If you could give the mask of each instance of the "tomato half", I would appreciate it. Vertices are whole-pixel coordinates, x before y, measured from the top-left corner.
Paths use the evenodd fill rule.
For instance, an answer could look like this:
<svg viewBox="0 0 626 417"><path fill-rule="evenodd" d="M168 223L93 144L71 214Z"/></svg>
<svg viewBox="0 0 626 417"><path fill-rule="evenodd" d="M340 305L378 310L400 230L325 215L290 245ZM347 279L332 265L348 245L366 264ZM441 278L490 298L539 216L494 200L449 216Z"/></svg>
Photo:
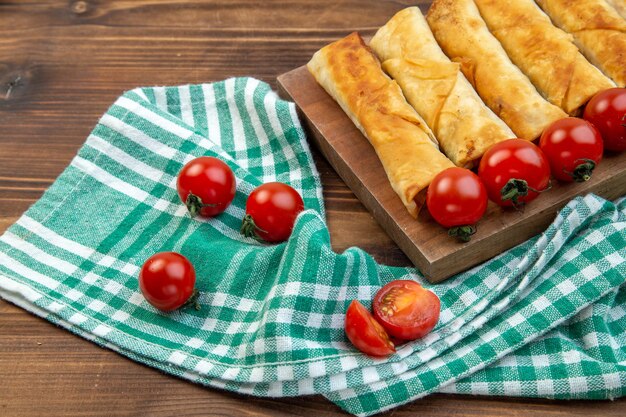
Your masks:
<svg viewBox="0 0 626 417"><path fill-rule="evenodd" d="M423 337L433 329L439 320L440 310L440 300L433 292L424 288L415 281L407 280L396 280L387 284L379 290L374 299L373 304L374 316L390 336L403 340L413 340Z"/></svg>
<svg viewBox="0 0 626 417"><path fill-rule="evenodd" d="M510 139L495 144L486 151L482 158L479 166L478 175L486 187L489 199L501 206L519 206L536 199L539 193L548 189L550 178L550 167L547 159L539 147L523 139Z"/></svg>
<svg viewBox="0 0 626 417"><path fill-rule="evenodd" d="M348 338L354 346L364 353L374 356L385 356L395 352L395 348L384 329L374 318L366 308L358 300L353 300L346 313L345 324L345 331Z"/></svg>
<svg viewBox="0 0 626 417"><path fill-rule="evenodd" d="M599 131L604 142L604 148L608 150L621 152L626 150L626 88L613 88L597 93L588 103L584 112L584 119L592 123Z"/></svg>
<svg viewBox="0 0 626 417"><path fill-rule="evenodd" d="M139 279L139 286L146 300L155 307L163 311L172 311L186 304L195 293L194 287L196 278L194 267L188 259L179 253L173 252L162 252L154 255L147 259L140 270Z"/></svg>
<svg viewBox="0 0 626 417"><path fill-rule="evenodd" d="M278 182L264 183L252 191L246 202L246 215L243 220L241 231L244 236L260 238L268 242L280 242L288 239L294 226L296 217L305 208L302 198L296 190L286 184Z"/></svg>
<svg viewBox="0 0 626 417"><path fill-rule="evenodd" d="M603 143L599 132L590 122L577 118L570 117L558 120L545 129L540 140L540 147L549 161L553 177L563 182L583 182L589 180L596 165L601 161L603 152Z"/></svg>
<svg viewBox="0 0 626 417"><path fill-rule="evenodd" d="M236 179L230 167L218 158L203 156L190 161L180 170L177 180L177 189L180 199L187 207L191 216L213 217L225 211L234 198L236 190Z"/></svg>
<svg viewBox="0 0 626 417"><path fill-rule="evenodd" d="M428 188L426 200L428 209L432 217L441 225L449 229L449 235L457 237L464 241L469 241L474 231L473 225L481 219L485 212L488 202L486 189L479 177L470 170L457 167L453 167L440 172L433 180Z"/></svg>

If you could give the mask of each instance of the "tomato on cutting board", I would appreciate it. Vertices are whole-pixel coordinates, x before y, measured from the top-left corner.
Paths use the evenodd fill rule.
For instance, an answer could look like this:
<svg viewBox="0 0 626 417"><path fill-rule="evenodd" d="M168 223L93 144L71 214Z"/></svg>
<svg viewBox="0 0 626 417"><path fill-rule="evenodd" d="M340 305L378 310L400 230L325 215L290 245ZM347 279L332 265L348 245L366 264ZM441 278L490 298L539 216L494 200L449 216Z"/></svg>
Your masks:
<svg viewBox="0 0 626 417"><path fill-rule="evenodd" d="M379 324L365 307L358 300L353 300L350 305L346 313L345 322L345 331L348 338L352 343L356 347L362 352L372 356L385 356L395 352L395 348L384 328Z"/></svg>
<svg viewBox="0 0 626 417"><path fill-rule="evenodd" d="M584 119L592 123L599 131L604 142L604 149L619 152L626 150L626 88L612 88L598 93L588 102L583 115Z"/></svg>
<svg viewBox="0 0 626 417"><path fill-rule="evenodd" d="M196 279L194 267L186 257L176 252L159 252L147 259L140 270L139 279L139 287L147 301L159 310L166 311L170 311L175 310L189 302L193 302L197 293L194 288Z"/></svg>
<svg viewBox="0 0 626 417"><path fill-rule="evenodd" d="M602 161L603 147L603 142L599 132L590 122L578 118L570 117L555 121L545 129L540 139L540 147L549 161L553 177L564 182L583 182L589 180L595 167Z"/></svg>
<svg viewBox="0 0 626 417"><path fill-rule="evenodd" d="M489 199L501 206L513 206L518 207L537 198L540 192L545 191L549 188L550 178L550 168L549 163L541 149L532 143L522 139L510 139L495 144L486 151L482 158L479 166L478 175L486 187Z"/></svg>
<svg viewBox="0 0 626 417"><path fill-rule="evenodd" d="M374 317L392 337L403 340L413 340L423 337L433 329L439 320L440 310L440 299L431 291L426 289L416 282L409 280L396 280L387 284L379 290L374 299L373 304Z"/></svg>
<svg viewBox="0 0 626 417"><path fill-rule="evenodd" d="M236 190L236 180L233 172L228 165L218 158L203 156L190 161L180 170L177 180L177 189L180 199L187 207L191 216L213 217L225 211L234 198Z"/></svg>
<svg viewBox="0 0 626 417"><path fill-rule="evenodd" d="M457 237L461 240L467 242L475 231L473 226L481 219L485 212L488 202L486 189L479 177L467 168L452 167L440 172L432 181L427 190L426 204L431 215L440 225L449 229L449 235Z"/></svg>
<svg viewBox="0 0 626 417"><path fill-rule="evenodd" d="M269 182L261 185L253 190L246 201L246 214L241 225L241 232L244 236L262 239L268 242L280 242L288 239L291 234L297 215L304 210L304 204L302 198L296 190L287 184L276 182Z"/></svg>

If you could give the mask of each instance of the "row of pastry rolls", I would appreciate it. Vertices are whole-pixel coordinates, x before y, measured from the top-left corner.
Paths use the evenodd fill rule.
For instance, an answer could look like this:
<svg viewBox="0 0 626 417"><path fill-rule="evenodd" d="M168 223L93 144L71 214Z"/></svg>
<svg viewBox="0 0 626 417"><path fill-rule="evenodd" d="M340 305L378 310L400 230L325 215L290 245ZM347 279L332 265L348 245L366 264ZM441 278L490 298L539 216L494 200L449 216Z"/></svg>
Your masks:
<svg viewBox="0 0 626 417"><path fill-rule="evenodd" d="M497 38L513 63L523 71L547 100L561 108L571 115L578 115L589 99L598 92L615 86L615 84L598 69L586 60L573 42L573 36L554 26L547 15L541 10L533 0L510 0L506 2L499 0L474 0L491 33Z"/></svg>
<svg viewBox="0 0 626 417"><path fill-rule="evenodd" d="M549 124L570 114L576 114L592 94L615 85L582 56L572 41L572 36L554 26L532 0L512 0L508 2L493 0L434 0L426 21L417 7L402 10L375 34L370 45L383 62L382 67L394 80L384 74L380 63L356 33L319 50L308 64L309 70L369 140L381 160L391 184L411 214L416 217L425 189L437 173L452 165L470 166L494 143L516 136L530 140L536 139ZM437 141L449 160L433 145ZM544 7L550 0L539 1ZM428 126L435 132L436 140Z"/></svg>
<svg viewBox="0 0 626 417"><path fill-rule="evenodd" d="M550 17L555 24L573 35L574 41L588 60L599 68L614 81L620 87L626 86L626 68L624 64L626 57L626 22L615 9L604 0L536 0L539 5ZM624 6L623 1L614 0L614 4Z"/></svg>
<svg viewBox="0 0 626 417"><path fill-rule="evenodd" d="M370 45L381 60L383 68L401 87L408 101L425 120L436 136L443 152L458 166L470 166L494 143L515 137L511 129L486 106L460 71L460 64L451 62L438 45L431 32L425 19L417 7L410 7L399 12L380 29L371 40Z"/></svg>
<svg viewBox="0 0 626 417"><path fill-rule="evenodd" d="M464 73L486 104L521 138L533 140L539 137L545 128L553 122L567 116L563 110L545 100L518 67L513 64L498 40L490 32L473 0L434 0L427 16L427 20L436 39L443 50L453 61L460 62Z"/></svg>
<svg viewBox="0 0 626 417"><path fill-rule="evenodd" d="M356 32L317 51L306 66L317 81L342 108L373 146L384 168L392 187L412 216L416 217L425 198L423 193L435 175L454 164L440 152L433 134L424 121L405 99L399 86L384 73L378 60Z"/></svg>

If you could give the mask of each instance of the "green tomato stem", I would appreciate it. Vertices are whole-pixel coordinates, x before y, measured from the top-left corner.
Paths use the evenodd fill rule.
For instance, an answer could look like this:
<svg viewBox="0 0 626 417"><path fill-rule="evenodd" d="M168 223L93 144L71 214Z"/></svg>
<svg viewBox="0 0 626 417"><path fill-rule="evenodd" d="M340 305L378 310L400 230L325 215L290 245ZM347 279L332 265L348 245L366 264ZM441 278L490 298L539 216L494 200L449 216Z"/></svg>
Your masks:
<svg viewBox="0 0 626 417"><path fill-rule="evenodd" d="M255 224L254 220L250 214L246 214L243 219L241 227L240 232L243 236L255 239L261 241L262 239L258 232L259 231L266 233L268 232L259 227Z"/></svg>
<svg viewBox="0 0 626 417"><path fill-rule="evenodd" d="M189 298L182 306L182 307L193 306L198 312L201 308L199 302L198 304L198 299L200 294L196 287L194 288L192 293Z"/></svg>
<svg viewBox="0 0 626 417"><path fill-rule="evenodd" d="M530 187L526 181L522 179L512 178L505 185L501 190L501 197L502 201L510 200L516 209L520 209L524 206L524 202L519 201L519 198L522 197L527 196L529 191L540 193L547 191L552 188L551 182L549 182L546 188L542 190L538 190L534 188Z"/></svg>
<svg viewBox="0 0 626 417"><path fill-rule="evenodd" d="M456 237L458 239L463 242L468 242L471 240L471 236L475 234L476 230L475 226L469 225L464 226L459 226L453 227L448 230L448 235L452 237Z"/></svg>
<svg viewBox="0 0 626 417"><path fill-rule="evenodd" d="M501 190L501 197L502 201L511 201L516 208L517 208L523 205L523 202L519 202L519 198L528 195L529 187L527 181L522 179L512 178L507 182Z"/></svg>
<svg viewBox="0 0 626 417"><path fill-rule="evenodd" d="M584 161L576 167L573 172L564 171L572 177L575 182L584 182L588 181L591 177L592 173L596 166L595 160L587 159L580 159L577 161Z"/></svg>
<svg viewBox="0 0 626 417"><path fill-rule="evenodd" d="M197 196L190 192L186 199L185 204L192 218L196 217L200 212L203 207L214 207L218 204L204 204L201 198Z"/></svg>
<svg viewBox="0 0 626 417"><path fill-rule="evenodd" d="M197 196L190 192L187 197L185 203L186 206L192 218L196 217L196 216L200 211L204 205L201 198Z"/></svg>

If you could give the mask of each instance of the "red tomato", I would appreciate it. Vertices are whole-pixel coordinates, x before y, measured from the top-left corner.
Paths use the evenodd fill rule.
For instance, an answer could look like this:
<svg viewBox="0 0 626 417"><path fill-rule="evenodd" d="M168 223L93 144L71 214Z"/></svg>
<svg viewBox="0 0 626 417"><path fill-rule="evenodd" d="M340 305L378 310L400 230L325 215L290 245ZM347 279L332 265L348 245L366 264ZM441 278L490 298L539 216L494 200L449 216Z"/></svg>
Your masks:
<svg viewBox="0 0 626 417"><path fill-rule="evenodd" d="M241 231L244 236L260 238L268 242L278 242L287 240L291 233L297 216L304 208L303 200L296 190L286 184L278 182L270 182L257 187L249 196L246 203L246 215L243 220Z"/></svg>
<svg viewBox="0 0 626 417"><path fill-rule="evenodd" d="M374 299L373 304L374 317L380 323L390 336L403 340L413 340L423 337L433 329L439 320L440 310L440 300L434 293L424 288L415 281L407 280L397 280L389 283L379 290Z"/></svg>
<svg viewBox="0 0 626 417"><path fill-rule="evenodd" d="M626 88L613 88L597 93L588 103L584 112L584 119L590 122L599 130L604 142L604 148L608 150L620 152L626 150Z"/></svg>
<svg viewBox="0 0 626 417"><path fill-rule="evenodd" d="M352 343L356 347L362 352L374 356L385 356L395 352L395 348L389 337L381 325L375 320L367 309L355 299L350 305L346 313L345 324L345 331L348 338Z"/></svg>
<svg viewBox="0 0 626 417"><path fill-rule="evenodd" d="M593 169L602 160L603 143L599 132L592 124L582 119L570 117L555 121L543 133L540 140L540 147L549 161L552 174L556 179L566 182L583 182L590 179Z"/></svg>
<svg viewBox="0 0 626 417"><path fill-rule="evenodd" d="M161 252L150 257L143 265L139 275L139 285L142 292L147 301L159 310L166 311L172 311L184 305L196 293L194 289L195 281L195 271L189 260L181 254L173 252Z"/></svg>
<svg viewBox="0 0 626 417"><path fill-rule="evenodd" d="M191 216L194 217L198 214L203 217L210 217L215 216L225 211L234 198L236 189L236 179L230 167L218 158L202 156L189 162L180 170L177 181L177 189L181 200L187 207Z"/></svg>
<svg viewBox="0 0 626 417"><path fill-rule="evenodd" d="M474 231L473 225L481 219L486 209L488 200L485 187L477 175L468 169L453 167L440 172L433 180L428 188L426 200L428 209L432 217L441 225L450 229L448 234L458 237L462 240L469 241Z"/></svg>
<svg viewBox="0 0 626 417"><path fill-rule="evenodd" d="M533 200L537 197L539 192L544 191L549 187L550 169L547 159L539 147L523 139L510 139L498 143L489 148L480 161L478 174L486 187L489 199L501 206L520 206Z"/></svg>

